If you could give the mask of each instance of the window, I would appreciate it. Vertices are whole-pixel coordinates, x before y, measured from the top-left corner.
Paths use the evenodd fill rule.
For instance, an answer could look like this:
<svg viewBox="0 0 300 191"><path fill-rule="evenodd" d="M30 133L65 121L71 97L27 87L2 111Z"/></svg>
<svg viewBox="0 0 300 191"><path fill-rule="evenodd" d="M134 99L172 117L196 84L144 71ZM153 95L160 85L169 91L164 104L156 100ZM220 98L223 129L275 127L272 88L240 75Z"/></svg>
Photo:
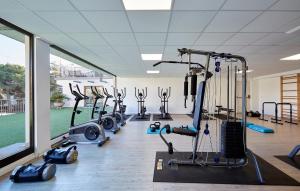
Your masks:
<svg viewBox="0 0 300 191"><path fill-rule="evenodd" d="M75 124L80 124L91 120L94 101L94 96L91 91L91 86L96 87L100 92L104 86L108 88L111 94L113 93L114 77L111 75L93 66L85 61L62 50L57 47L51 47L50 64L50 106L51 104L50 118L51 138L53 139L62 135L68 132L71 122L71 117L76 98L72 94L69 87L69 83L71 83L74 90L77 90L76 86L78 86L81 92L90 98L88 99L80 101L78 109L82 112L76 114L75 119ZM97 105L98 108L102 108L103 100L98 100ZM94 114L95 118L98 115Z"/></svg>
<svg viewBox="0 0 300 191"><path fill-rule="evenodd" d="M25 31L5 21L0 19L0 168L33 152L33 113L32 84L32 74L33 70L32 59L32 35Z"/></svg>

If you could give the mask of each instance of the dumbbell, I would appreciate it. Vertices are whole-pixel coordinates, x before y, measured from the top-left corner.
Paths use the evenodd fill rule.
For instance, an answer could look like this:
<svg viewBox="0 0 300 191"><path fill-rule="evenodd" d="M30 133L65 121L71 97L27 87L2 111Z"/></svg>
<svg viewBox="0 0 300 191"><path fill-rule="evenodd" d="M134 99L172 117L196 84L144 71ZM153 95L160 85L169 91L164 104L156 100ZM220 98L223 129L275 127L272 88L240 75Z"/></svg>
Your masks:
<svg viewBox="0 0 300 191"><path fill-rule="evenodd" d="M155 131L160 129L160 127L161 123L159 122L155 122L152 124L150 124L150 130L151 132L155 132Z"/></svg>

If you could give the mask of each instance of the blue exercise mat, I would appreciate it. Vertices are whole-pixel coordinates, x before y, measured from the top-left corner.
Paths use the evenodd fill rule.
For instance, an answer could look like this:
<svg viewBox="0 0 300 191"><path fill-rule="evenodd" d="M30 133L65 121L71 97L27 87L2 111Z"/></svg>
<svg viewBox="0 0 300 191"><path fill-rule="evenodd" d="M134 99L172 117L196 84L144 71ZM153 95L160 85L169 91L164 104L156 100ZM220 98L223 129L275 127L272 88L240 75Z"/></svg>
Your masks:
<svg viewBox="0 0 300 191"><path fill-rule="evenodd" d="M258 125L253 124L253 125L246 126L248 127L248 128L258 132L265 133L274 133L274 130L273 129Z"/></svg>
<svg viewBox="0 0 300 191"><path fill-rule="evenodd" d="M255 124L251 122L247 122L246 125L246 127L249 127L251 125L255 125Z"/></svg>

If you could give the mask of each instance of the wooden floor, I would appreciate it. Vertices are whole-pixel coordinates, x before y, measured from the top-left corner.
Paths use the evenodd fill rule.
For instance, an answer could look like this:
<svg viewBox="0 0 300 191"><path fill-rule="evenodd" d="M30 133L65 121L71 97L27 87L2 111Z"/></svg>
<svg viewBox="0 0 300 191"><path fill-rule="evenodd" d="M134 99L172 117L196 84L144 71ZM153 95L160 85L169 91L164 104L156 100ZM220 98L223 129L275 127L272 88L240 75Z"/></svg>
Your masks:
<svg viewBox="0 0 300 191"><path fill-rule="evenodd" d="M259 190L268 190L272 191L295 190L299 191L300 187L260 186L224 185L200 184L156 183L152 183L153 175L154 160L156 151L166 151L167 149L160 139L158 135L148 135L144 132L151 122L132 122L128 121L126 126L116 135L111 135L111 141L99 149L96 145L79 145L79 160L76 164L66 165L58 165L57 170L56 177L48 182L32 183L14 184L9 181L7 177L2 177L0 184L0 191L85 191L108 190L126 190L130 191L159 190L168 190L172 191L183 190L187 191L192 190L220 191L229 190ZM300 182L300 171L288 165L273 157L273 155L283 155L288 153L296 144L300 144L300 126L286 124L282 126L256 120L253 121L258 124L264 124L275 129L275 134L261 134L248 130L248 147L257 154L269 162ZM172 135L172 140L177 150L182 151L190 150L192 142L190 138L176 135ZM169 121L170 125L187 124L191 123L191 118L184 115L172 115L174 121ZM211 126L212 135L215 135L215 127ZM164 124L168 122L162 122Z"/></svg>

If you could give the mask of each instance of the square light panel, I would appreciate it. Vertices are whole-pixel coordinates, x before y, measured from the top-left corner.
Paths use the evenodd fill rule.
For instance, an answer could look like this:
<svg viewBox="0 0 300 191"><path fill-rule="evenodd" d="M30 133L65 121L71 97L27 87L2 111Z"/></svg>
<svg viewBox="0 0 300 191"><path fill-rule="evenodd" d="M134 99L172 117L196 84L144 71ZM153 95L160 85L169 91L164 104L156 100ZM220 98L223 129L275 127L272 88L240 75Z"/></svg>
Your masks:
<svg viewBox="0 0 300 191"><path fill-rule="evenodd" d="M289 57L282 58L279 60L287 61L300 60L300 54L296 54L296 55L289 56Z"/></svg>
<svg viewBox="0 0 300 191"><path fill-rule="evenodd" d="M162 54L141 54L142 60L146 60L144 61L151 60L161 60L162 58Z"/></svg>
<svg viewBox="0 0 300 191"><path fill-rule="evenodd" d="M155 70L147 70L147 74L159 74L160 72L161 71Z"/></svg>
<svg viewBox="0 0 300 191"><path fill-rule="evenodd" d="M172 0L122 0L125 8L127 10L170 10L171 8Z"/></svg>

